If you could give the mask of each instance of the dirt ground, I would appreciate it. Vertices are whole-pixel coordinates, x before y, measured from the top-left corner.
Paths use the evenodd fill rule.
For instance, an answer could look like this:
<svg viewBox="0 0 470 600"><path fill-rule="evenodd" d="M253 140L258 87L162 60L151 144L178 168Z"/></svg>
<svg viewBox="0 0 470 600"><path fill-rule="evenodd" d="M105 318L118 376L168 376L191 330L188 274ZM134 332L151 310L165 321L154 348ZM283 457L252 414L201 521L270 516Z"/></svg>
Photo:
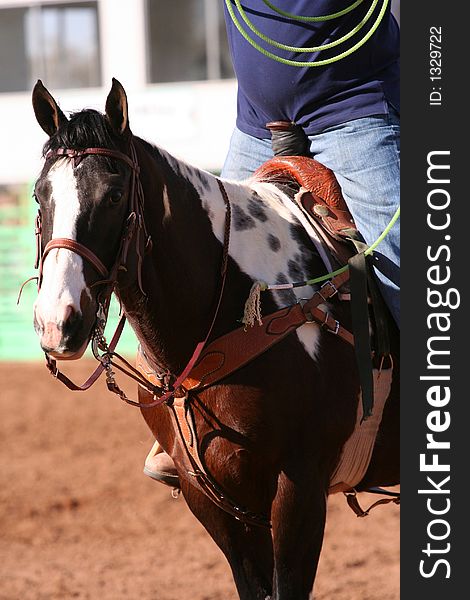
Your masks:
<svg viewBox="0 0 470 600"><path fill-rule="evenodd" d="M101 381L88 393L73 393L49 376L42 364L2 364L0 372L0 600L176 600L184 597L193 600L235 600L237 596L228 565L223 556L205 531L188 510L183 499L173 499L167 489L142 474L143 462L153 440L138 410L124 404L106 391ZM399 596L399 509L394 505L377 508L367 519L357 519L347 506L343 496L330 497L326 537L315 588L315 600L397 600ZM65 365L64 370L83 381L94 367L94 363L83 361ZM365 504L374 498L362 494Z"/></svg>

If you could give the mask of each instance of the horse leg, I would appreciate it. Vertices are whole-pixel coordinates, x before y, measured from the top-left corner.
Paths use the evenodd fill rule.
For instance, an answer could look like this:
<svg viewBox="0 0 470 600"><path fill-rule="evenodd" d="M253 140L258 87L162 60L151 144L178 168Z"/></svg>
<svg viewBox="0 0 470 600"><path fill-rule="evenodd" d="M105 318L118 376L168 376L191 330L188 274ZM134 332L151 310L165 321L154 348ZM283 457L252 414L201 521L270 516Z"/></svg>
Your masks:
<svg viewBox="0 0 470 600"><path fill-rule="evenodd" d="M222 551L229 562L240 599L245 600L264 600L271 597L273 565L273 551L271 534L269 530L264 528L247 526L219 508L201 492L183 480L182 485L182 492L190 509L205 528Z"/></svg>
<svg viewBox="0 0 470 600"><path fill-rule="evenodd" d="M278 491L273 504L272 519L273 525L274 563L273 593L272 600L305 600L309 598L313 585L322 546L326 515L326 494L319 478L314 479L311 474L290 479L285 473L280 473Z"/></svg>

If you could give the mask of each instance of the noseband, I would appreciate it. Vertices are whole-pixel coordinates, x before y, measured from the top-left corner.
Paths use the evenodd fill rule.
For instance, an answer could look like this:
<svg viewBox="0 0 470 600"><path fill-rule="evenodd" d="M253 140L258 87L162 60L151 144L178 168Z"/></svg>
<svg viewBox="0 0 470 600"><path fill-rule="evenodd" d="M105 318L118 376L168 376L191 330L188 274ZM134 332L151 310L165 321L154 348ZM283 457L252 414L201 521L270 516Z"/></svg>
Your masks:
<svg viewBox="0 0 470 600"><path fill-rule="evenodd" d="M67 238L54 238L48 242L44 250L40 259L41 272L42 274L42 266L46 257L50 250L57 248L63 248L79 254L82 258L86 259L103 278L107 279L109 275L108 269L104 265L98 257L85 246L74 240Z"/></svg>

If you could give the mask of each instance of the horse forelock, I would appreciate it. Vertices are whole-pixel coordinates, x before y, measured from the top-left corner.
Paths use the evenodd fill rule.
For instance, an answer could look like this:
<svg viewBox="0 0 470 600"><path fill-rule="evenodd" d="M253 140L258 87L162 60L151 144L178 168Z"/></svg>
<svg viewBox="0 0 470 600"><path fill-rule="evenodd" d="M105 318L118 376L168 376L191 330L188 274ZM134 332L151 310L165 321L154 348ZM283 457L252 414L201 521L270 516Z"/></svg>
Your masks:
<svg viewBox="0 0 470 600"><path fill-rule="evenodd" d="M118 149L119 143L119 139L112 129L110 124L105 116L98 111L91 109L86 109L79 112L71 113L70 117L46 143L43 148L43 154L45 155L50 151L58 150L60 148L80 150L92 147L101 147L114 149Z"/></svg>

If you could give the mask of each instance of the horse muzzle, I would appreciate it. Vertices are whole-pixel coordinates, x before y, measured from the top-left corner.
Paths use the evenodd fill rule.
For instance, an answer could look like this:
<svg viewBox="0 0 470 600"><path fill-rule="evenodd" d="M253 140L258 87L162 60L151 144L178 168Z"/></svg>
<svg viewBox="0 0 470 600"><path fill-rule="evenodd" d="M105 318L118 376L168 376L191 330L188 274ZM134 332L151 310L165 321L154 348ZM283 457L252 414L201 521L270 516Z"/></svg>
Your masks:
<svg viewBox="0 0 470 600"><path fill-rule="evenodd" d="M90 335L84 335L83 329L83 321L82 316L74 311L72 306L67 306L61 319L57 322L50 320L43 320L36 310L34 316L34 327L39 338L42 350L56 359L65 360L75 360L81 358L86 349Z"/></svg>

